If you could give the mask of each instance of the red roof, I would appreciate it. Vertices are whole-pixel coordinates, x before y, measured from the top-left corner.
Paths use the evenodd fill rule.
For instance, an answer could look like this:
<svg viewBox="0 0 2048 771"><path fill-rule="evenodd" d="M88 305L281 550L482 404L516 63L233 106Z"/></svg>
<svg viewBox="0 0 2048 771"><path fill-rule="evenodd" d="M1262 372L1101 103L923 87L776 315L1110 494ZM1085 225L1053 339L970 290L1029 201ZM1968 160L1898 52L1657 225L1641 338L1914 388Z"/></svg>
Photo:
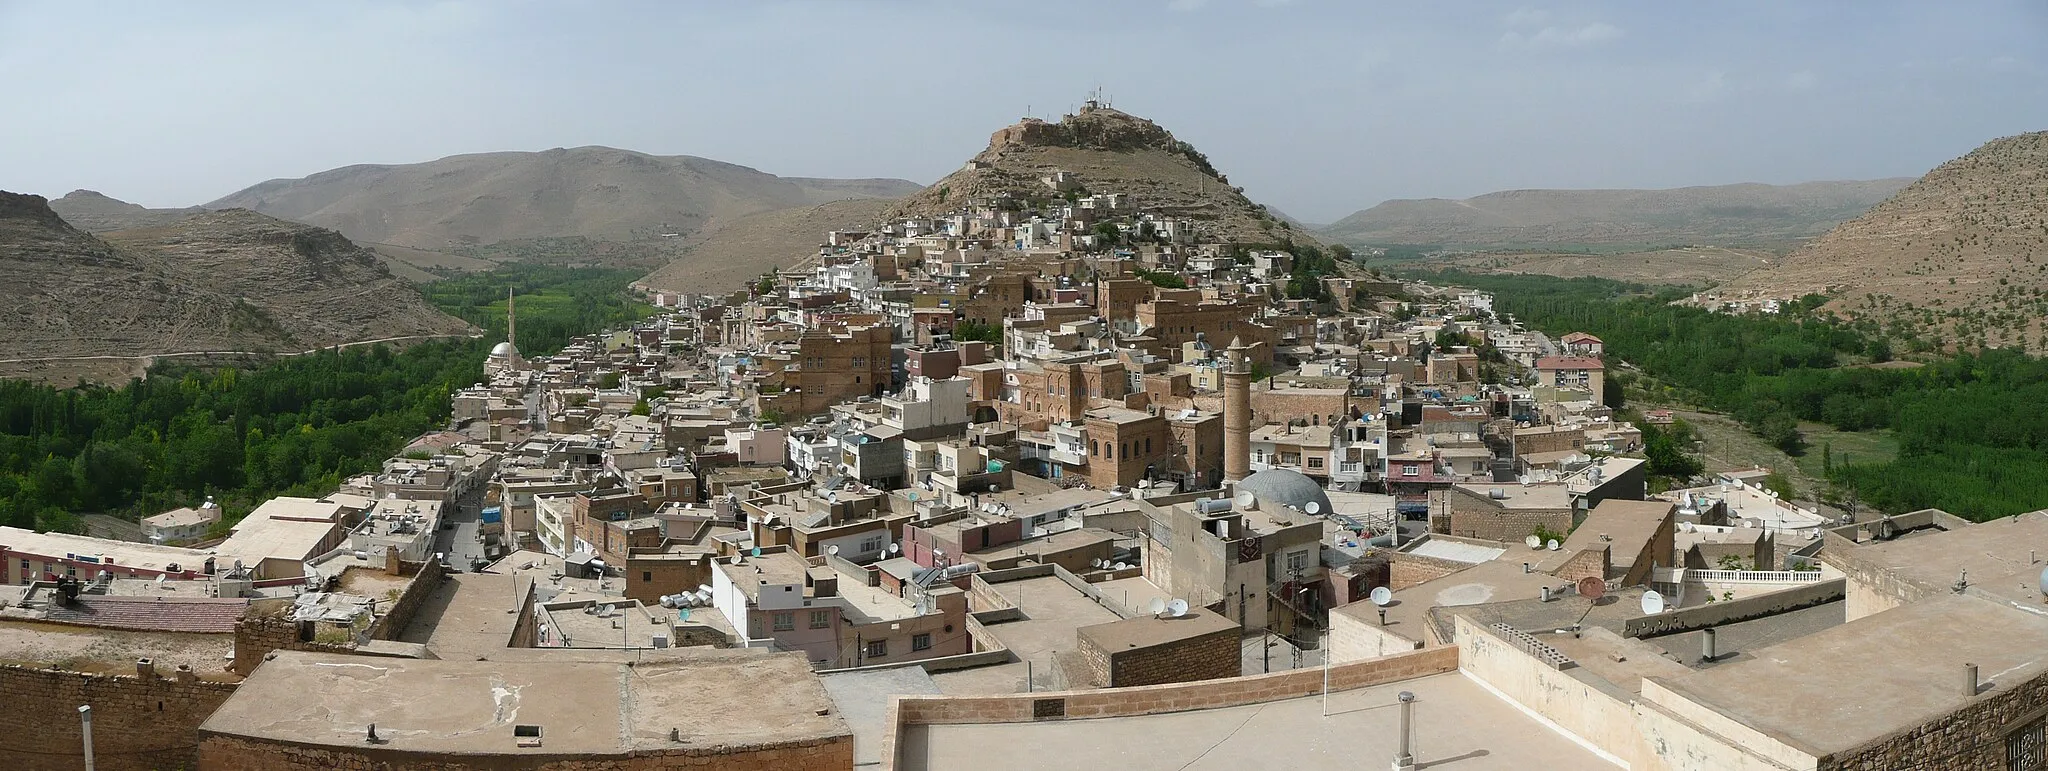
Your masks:
<svg viewBox="0 0 2048 771"><path fill-rule="evenodd" d="M1587 342L1602 343L1601 339L1588 333L1580 332L1575 332L1564 335L1561 339L1561 341L1568 344L1576 342Z"/></svg>
<svg viewBox="0 0 2048 771"><path fill-rule="evenodd" d="M88 596L80 596L75 605L68 606L52 603L44 616L47 621L132 630L207 633L231 633L250 603L246 599L118 596Z"/></svg>
<svg viewBox="0 0 2048 771"><path fill-rule="evenodd" d="M1604 364L1600 359L1591 357L1554 356L1538 358L1534 367L1539 370L1604 370Z"/></svg>

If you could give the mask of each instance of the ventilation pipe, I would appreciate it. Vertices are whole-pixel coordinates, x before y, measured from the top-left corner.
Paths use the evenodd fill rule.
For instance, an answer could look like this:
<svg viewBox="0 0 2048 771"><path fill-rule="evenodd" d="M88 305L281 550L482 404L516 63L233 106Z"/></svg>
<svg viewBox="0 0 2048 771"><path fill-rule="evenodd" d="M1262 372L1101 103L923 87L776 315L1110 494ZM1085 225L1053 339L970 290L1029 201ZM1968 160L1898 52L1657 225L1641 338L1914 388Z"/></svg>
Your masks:
<svg viewBox="0 0 2048 771"><path fill-rule="evenodd" d="M1966 663L1963 667L1963 678L1964 694L1970 698L1976 696L1980 687L1978 666L1973 663Z"/></svg>
<svg viewBox="0 0 2048 771"><path fill-rule="evenodd" d="M1717 656L1717 630L1711 627L1701 629L1701 660L1705 662L1713 662Z"/></svg>

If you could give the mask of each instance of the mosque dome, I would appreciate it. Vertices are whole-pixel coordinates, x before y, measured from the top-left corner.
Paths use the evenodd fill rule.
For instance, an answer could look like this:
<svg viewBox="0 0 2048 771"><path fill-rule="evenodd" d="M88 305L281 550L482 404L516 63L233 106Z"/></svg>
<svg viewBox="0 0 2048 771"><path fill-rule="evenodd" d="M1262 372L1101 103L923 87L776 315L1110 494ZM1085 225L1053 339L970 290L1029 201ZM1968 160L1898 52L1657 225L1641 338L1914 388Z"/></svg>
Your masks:
<svg viewBox="0 0 2048 771"><path fill-rule="evenodd" d="M1317 504L1316 512L1325 514L1333 512L1333 508L1324 488L1312 479L1296 471L1285 469L1270 469L1254 473L1237 483L1235 489L1237 493L1250 493L1263 505L1285 505L1307 512L1309 503Z"/></svg>
<svg viewBox="0 0 2048 771"><path fill-rule="evenodd" d="M494 346L489 355L494 358L516 358L518 354L514 346L510 341L501 342Z"/></svg>

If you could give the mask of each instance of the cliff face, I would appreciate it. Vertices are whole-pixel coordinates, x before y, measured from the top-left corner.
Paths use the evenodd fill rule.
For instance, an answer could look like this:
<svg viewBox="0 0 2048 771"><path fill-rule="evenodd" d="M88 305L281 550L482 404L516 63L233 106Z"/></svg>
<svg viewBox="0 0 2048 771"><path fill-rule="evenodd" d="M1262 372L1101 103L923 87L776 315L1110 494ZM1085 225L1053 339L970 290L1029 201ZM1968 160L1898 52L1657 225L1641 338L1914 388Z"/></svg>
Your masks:
<svg viewBox="0 0 2048 771"><path fill-rule="evenodd" d="M1057 171L1066 171L1089 193L1126 193L1140 209L1189 218L1221 240L1249 243L1271 243L1286 239L1314 241L1313 237L1274 217L1264 207L1249 200L1196 149L1153 121L1106 107L1090 106L1055 123L1029 118L992 133L989 146L954 173L902 201L888 212L890 217L935 216L948 213L972 201L1006 196L1024 201L1048 201L1060 195L1042 180Z"/></svg>

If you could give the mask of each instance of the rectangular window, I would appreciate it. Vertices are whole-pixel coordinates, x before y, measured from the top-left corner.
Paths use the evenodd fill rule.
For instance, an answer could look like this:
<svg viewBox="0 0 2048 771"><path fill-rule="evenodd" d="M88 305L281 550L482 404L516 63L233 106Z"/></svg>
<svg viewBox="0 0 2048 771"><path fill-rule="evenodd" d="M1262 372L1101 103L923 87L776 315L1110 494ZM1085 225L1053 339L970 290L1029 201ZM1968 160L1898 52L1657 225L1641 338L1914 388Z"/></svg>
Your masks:
<svg viewBox="0 0 2048 771"><path fill-rule="evenodd" d="M2048 716L2035 720L2006 736L2005 771L2041 771L2048 766Z"/></svg>
<svg viewBox="0 0 2048 771"><path fill-rule="evenodd" d="M643 571L643 582L652 582L652 576L651 571Z"/></svg>
<svg viewBox="0 0 2048 771"><path fill-rule="evenodd" d="M789 612L778 612L773 615L772 627L773 631L792 631L794 628L793 613Z"/></svg>
<svg viewBox="0 0 2048 771"><path fill-rule="evenodd" d="M1420 474L1417 466L1413 464L1407 464L1403 466L1402 475L1405 476L1417 476Z"/></svg>
<svg viewBox="0 0 2048 771"><path fill-rule="evenodd" d="M1305 551L1299 551L1288 554L1286 559L1287 567L1291 574L1298 575L1304 572L1308 569L1308 562L1309 552Z"/></svg>
<svg viewBox="0 0 2048 771"><path fill-rule="evenodd" d="M814 610L810 612L809 628L814 629L821 629L828 628L831 624L831 616L829 611L825 610Z"/></svg>
<svg viewBox="0 0 2048 771"><path fill-rule="evenodd" d="M886 657L887 653L887 640L870 641L866 645L866 656L869 658L879 658Z"/></svg>
<svg viewBox="0 0 2048 771"><path fill-rule="evenodd" d="M920 651L930 649L932 646L930 633L915 634L912 639L912 647L913 651Z"/></svg>
<svg viewBox="0 0 2048 771"><path fill-rule="evenodd" d="M1307 459L1307 467L1313 469L1320 469L1324 468L1324 459L1321 457L1316 457L1312 456Z"/></svg>

